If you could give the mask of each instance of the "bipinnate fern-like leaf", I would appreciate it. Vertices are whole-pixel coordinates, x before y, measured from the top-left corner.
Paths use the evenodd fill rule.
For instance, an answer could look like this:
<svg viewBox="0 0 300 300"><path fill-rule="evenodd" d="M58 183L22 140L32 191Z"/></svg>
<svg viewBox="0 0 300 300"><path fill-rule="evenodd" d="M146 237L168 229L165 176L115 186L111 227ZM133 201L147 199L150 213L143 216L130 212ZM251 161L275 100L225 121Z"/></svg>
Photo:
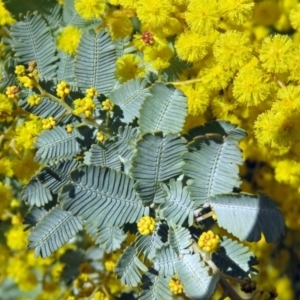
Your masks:
<svg viewBox="0 0 300 300"><path fill-rule="evenodd" d="M104 166L112 168L116 170L121 170L121 163L120 159L118 155L118 149L116 143L113 141L109 140L104 142L104 143L99 145L95 144L92 145L89 151L85 152L84 161L85 164L97 165Z"/></svg>
<svg viewBox="0 0 300 300"><path fill-rule="evenodd" d="M120 127L118 131L117 139L116 144L118 148L119 157L121 161L124 166L124 172L127 174L129 171L130 166L131 168L131 158L133 154L136 147L136 141L138 138L140 134L138 127L124 126L126 127Z"/></svg>
<svg viewBox="0 0 300 300"><path fill-rule="evenodd" d="M22 109L42 118L45 118L52 117L55 119L59 118L68 112L66 110L61 104L55 102L48 98L44 97L42 98L40 103L39 104L34 106L30 106L27 101L28 97L25 98L20 100L18 104Z"/></svg>
<svg viewBox="0 0 300 300"><path fill-rule="evenodd" d="M153 266L156 271L158 271L159 275L164 277L168 276L173 277L176 272L175 267L175 265L178 260L178 256L176 253L169 244L166 245L157 250L156 255L153 261L154 261L154 265Z"/></svg>
<svg viewBox="0 0 300 300"><path fill-rule="evenodd" d="M37 225L33 228L29 237L28 236L29 244L28 249L35 248L35 255L37 258L40 254L43 258L48 256L52 253L58 249L76 235L77 232L82 229L82 224L81 220L77 217L71 214L73 213L62 210L60 206L56 206L41 218Z"/></svg>
<svg viewBox="0 0 300 300"><path fill-rule="evenodd" d="M59 62L57 71L56 80L58 82L62 81L66 81L70 86L73 90L76 89L76 85L74 69L74 64L75 60L73 56L71 56L64 52L60 51L58 54Z"/></svg>
<svg viewBox="0 0 300 300"><path fill-rule="evenodd" d="M193 241L190 233L188 229L183 227L178 227L174 228L170 227L169 232L169 243L172 249L177 255L188 254L192 252L191 246Z"/></svg>
<svg viewBox="0 0 300 300"><path fill-rule="evenodd" d="M169 277L162 277L158 275L157 271L151 268L142 276L142 283L140 287L141 291L139 295L139 300L172 300L172 294L168 285L171 278Z"/></svg>
<svg viewBox="0 0 300 300"><path fill-rule="evenodd" d="M155 198L162 198L163 193L160 188L159 182L165 181L180 174L183 163L182 156L186 149L186 140L175 134L169 134L165 136L160 132L153 134L145 134L137 143L137 150L132 159L132 165L130 172L133 178L138 181L136 188L145 204L152 202ZM156 197L158 192L161 197Z"/></svg>
<svg viewBox="0 0 300 300"><path fill-rule="evenodd" d="M156 253L156 251L162 247L168 240L168 228L167 224L166 224L159 222L156 224L156 228L154 231L151 235L144 235L138 234L136 239L134 243L134 246L137 250L139 254L144 254L145 258L147 258L151 261L154 257Z"/></svg>
<svg viewBox="0 0 300 300"><path fill-rule="evenodd" d="M237 126L238 125L231 124L230 122L221 120L216 120L209 122L204 125L193 128L189 130L188 134L190 138L193 138L198 136L202 136L208 134L217 134L223 137L231 137L237 139L238 141L245 137L247 135L245 131Z"/></svg>
<svg viewBox="0 0 300 300"><path fill-rule="evenodd" d="M200 255L197 253L180 256L182 257L175 262L178 277L183 285L183 288L186 296L195 299L205 299L210 297L214 292L219 278L216 275L212 276L209 275L209 270L203 261L200 260Z"/></svg>
<svg viewBox="0 0 300 300"><path fill-rule="evenodd" d="M86 227L87 232L91 237L97 246L98 245L108 253L110 253L117 250L121 248L121 244L123 243L127 236L122 229L116 226L112 226L98 227L92 222L87 222Z"/></svg>
<svg viewBox="0 0 300 300"><path fill-rule="evenodd" d="M176 224L180 226L187 220L190 227L193 223L195 206L193 201L190 198L190 196L186 188L182 186L182 181L175 181L175 179L171 179L169 183L170 190L165 184L165 191L166 189L168 194L166 200L160 207L160 211L161 217L166 219L168 221L172 221Z"/></svg>
<svg viewBox="0 0 300 300"><path fill-rule="evenodd" d="M70 178L69 174L71 171L79 166L79 162L75 160L61 160L54 164L43 168L36 176L41 183L45 188L49 188L54 194L58 194L62 186L63 186L70 182Z"/></svg>
<svg viewBox="0 0 300 300"><path fill-rule="evenodd" d="M234 277L243 278L249 276L249 272L253 270L252 267L258 263L253 252L249 251L249 247L243 245L225 236L223 236L221 240L221 245L217 252L212 253L212 260L216 265L223 273Z"/></svg>
<svg viewBox="0 0 300 300"><path fill-rule="evenodd" d="M36 226L36 225L45 214L47 214L47 210L43 207L41 207L33 206L30 210L25 216L23 222L23 224L27 225L25 229L26 230Z"/></svg>
<svg viewBox="0 0 300 300"><path fill-rule="evenodd" d="M162 131L164 134L169 133L176 133L182 130L187 113L187 99L181 91L170 85L166 86L165 84L161 83L157 83L150 89L151 96L146 98L141 107L140 111L140 115L139 122L141 133Z"/></svg>
<svg viewBox="0 0 300 300"><path fill-rule="evenodd" d="M36 138L36 145L35 145L38 150L36 153L35 160L41 163L52 163L60 159L68 159L72 158L81 151L79 140L83 138L80 134L78 130L74 129L72 133L68 133L64 128L57 126L52 129L44 131L41 135Z"/></svg>
<svg viewBox="0 0 300 300"><path fill-rule="evenodd" d="M49 202L53 199L50 189L45 187L38 181L36 177L32 177L34 178L31 178L28 184L23 188L22 193L22 198L25 203L39 207L43 206Z"/></svg>
<svg viewBox="0 0 300 300"><path fill-rule="evenodd" d="M11 27L10 32L12 39L12 46L15 52L15 55L20 63L27 63L31 61L35 61L42 78L50 79L55 77L57 65L56 63L57 59L55 55L56 48L54 39L46 22L41 15L36 12L26 15L23 20L16 23Z"/></svg>
<svg viewBox="0 0 300 300"><path fill-rule="evenodd" d="M141 274L140 270L144 272L146 272L148 269L139 259L137 255L137 251L133 246L132 248L131 246L126 248L117 264L115 271L117 275L117 277L121 279L122 285L126 285L135 287L140 283L142 275Z"/></svg>
<svg viewBox="0 0 300 300"><path fill-rule="evenodd" d="M238 194L233 193L229 194L223 194L212 196L207 200L216 214L218 225L224 228L242 241L246 240L251 242L260 240L262 232L263 233L267 242L276 242L280 237L283 234L285 225L282 214L273 201L264 194L260 193L256 196L251 194L242 193Z"/></svg>
<svg viewBox="0 0 300 300"><path fill-rule="evenodd" d="M122 121L125 123L129 123L133 121L137 116L138 118L140 108L146 97L150 96L149 89L145 87L147 86L147 80L136 79L135 80L131 80L122 85L114 91L110 93L109 98L111 100L123 110L123 116Z"/></svg>
<svg viewBox="0 0 300 300"><path fill-rule="evenodd" d="M126 223L132 223L137 221L144 215L148 214L149 208L143 206L141 201L137 194L133 188L134 180L127 175L118 171L104 167L91 165L89 166L81 166L70 174L72 182L64 187L59 200L63 202L63 206L66 210L71 211L77 216L82 216L83 219L89 222L95 222L99 227L110 226L122 226Z"/></svg>
<svg viewBox="0 0 300 300"><path fill-rule="evenodd" d="M108 94L112 89L115 82L115 65L116 55L114 46L109 35L105 30L101 30L97 33L91 30L87 33L84 33L78 47L75 63L75 75L78 87L85 89L95 87L100 94Z"/></svg>
<svg viewBox="0 0 300 300"><path fill-rule="evenodd" d="M188 186L188 190L191 194L191 198L198 205L205 203L209 196L222 193L231 193L234 187L239 187L241 183L238 173L239 171L238 165L241 165L243 161L241 151L238 146L238 140L230 136L224 137L218 135L207 138L203 137L194 139L190 146L190 152L184 155L185 164L183 167L183 172L187 177L192 178L187 182Z"/></svg>

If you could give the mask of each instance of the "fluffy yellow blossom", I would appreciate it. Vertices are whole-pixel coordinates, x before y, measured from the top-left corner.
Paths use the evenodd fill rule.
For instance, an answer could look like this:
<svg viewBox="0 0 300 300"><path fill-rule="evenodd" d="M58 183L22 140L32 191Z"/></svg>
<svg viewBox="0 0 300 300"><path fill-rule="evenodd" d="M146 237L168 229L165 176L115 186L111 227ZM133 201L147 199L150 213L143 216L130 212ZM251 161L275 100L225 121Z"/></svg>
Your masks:
<svg viewBox="0 0 300 300"><path fill-rule="evenodd" d="M114 17L109 18L107 23L112 39L124 38L131 35L133 31L133 28L132 23L129 18L125 15L117 18L112 18Z"/></svg>
<svg viewBox="0 0 300 300"><path fill-rule="evenodd" d="M244 66L247 62L251 60L252 56L252 49L250 41L244 33L233 30L220 35L217 39L213 47L213 53L216 61L222 65L236 70Z"/></svg>
<svg viewBox="0 0 300 300"><path fill-rule="evenodd" d="M106 99L106 100L102 102L102 106L103 110L108 111L112 111L114 108L114 104L110 99Z"/></svg>
<svg viewBox="0 0 300 300"><path fill-rule="evenodd" d="M15 23L15 19L11 16L10 12L6 9L3 2L1 0L0 3L0 26L11 25L14 23Z"/></svg>
<svg viewBox="0 0 300 300"><path fill-rule="evenodd" d="M290 66L289 78L287 78L291 81L296 81L299 85L300 81L300 46L299 46L294 49L293 61L291 65Z"/></svg>
<svg viewBox="0 0 300 300"><path fill-rule="evenodd" d="M144 216L139 220L137 224L138 230L142 235L148 235L153 234L151 233L155 230L156 224L155 219L149 216Z"/></svg>
<svg viewBox="0 0 300 300"><path fill-rule="evenodd" d="M198 116L204 113L206 110L208 106L209 102L209 96L207 88L204 85L200 84L196 84L194 87L190 85L184 86L181 89L184 93L188 100L188 114L192 115L193 116Z"/></svg>
<svg viewBox="0 0 300 300"><path fill-rule="evenodd" d="M141 35L140 33L134 35L133 42L134 46L140 51L143 51L146 47L150 47L153 46L157 48L164 48L168 46L168 42L166 38L159 32L153 32L148 30L143 31Z"/></svg>
<svg viewBox="0 0 300 300"><path fill-rule="evenodd" d="M216 29L220 21L221 13L220 15L219 5L218 1L214 0L191 0L188 5L186 14L185 15L187 23L192 31L199 34L203 35L209 35L212 31Z"/></svg>
<svg viewBox="0 0 300 300"><path fill-rule="evenodd" d="M204 36L192 31L186 31L178 36L176 41L175 42L175 48L178 55L181 59L190 62L194 62L200 60L207 54L208 42L207 38Z"/></svg>
<svg viewBox="0 0 300 300"><path fill-rule="evenodd" d="M36 276L32 271L26 270L21 272L23 273L21 274L20 275L17 282L16 282L21 291L28 292L36 289L38 284L38 280Z"/></svg>
<svg viewBox="0 0 300 300"><path fill-rule="evenodd" d="M15 225L11 227L10 228L6 233L6 242L8 247L12 250L21 250L26 249L27 243L27 238L29 233L27 230L25 233L23 226L21 225Z"/></svg>
<svg viewBox="0 0 300 300"><path fill-rule="evenodd" d="M173 51L172 50L169 46L164 46L166 47L147 47L144 51L144 58L145 62L149 64L153 69L159 71L168 68L170 65L170 59L171 59L173 55Z"/></svg>
<svg viewBox="0 0 300 300"><path fill-rule="evenodd" d="M70 88L69 84L68 84L64 81L62 81L58 84L57 85L56 92L59 97L63 98L71 92Z"/></svg>
<svg viewBox="0 0 300 300"><path fill-rule="evenodd" d="M180 280L172 278L169 283L169 288L171 292L175 295L182 294L183 292L183 286L180 281Z"/></svg>
<svg viewBox="0 0 300 300"><path fill-rule="evenodd" d="M86 96L90 98L92 98L98 95L98 93L96 89L97 88L92 87L87 89L86 90Z"/></svg>
<svg viewBox="0 0 300 300"><path fill-rule="evenodd" d="M107 271L111 272L115 269L116 265L116 262L112 260L105 260L104 264L105 268Z"/></svg>
<svg viewBox="0 0 300 300"><path fill-rule="evenodd" d="M27 97L27 102L30 106L34 106L38 105L41 101L41 99L42 99L40 95L34 94L30 94L28 98Z"/></svg>
<svg viewBox="0 0 300 300"><path fill-rule="evenodd" d="M299 131L300 121L300 113L288 113L285 111L280 112L276 112L271 109L259 115L254 125L254 132L257 139L260 144L264 145L268 145L272 147L278 148L283 147L290 147L294 144L300 141Z"/></svg>
<svg viewBox="0 0 300 300"><path fill-rule="evenodd" d="M146 74L146 70L144 66L142 64L142 59L139 57L133 54L124 54L124 55L118 58L116 62L116 75L118 79L122 82L125 82L129 80L134 79L145 76Z"/></svg>
<svg viewBox="0 0 300 300"><path fill-rule="evenodd" d="M0 159L0 174L2 174L9 177L12 177L14 173L12 167L12 163L11 158L7 157L3 157L1 158Z"/></svg>
<svg viewBox="0 0 300 300"><path fill-rule="evenodd" d="M22 157L21 159L17 158L13 160L13 168L14 174L18 179L20 181L24 184L28 182L30 178L34 175L39 168L39 163L37 163L34 159L34 153L31 151L26 151ZM26 170L26 172L23 171Z"/></svg>
<svg viewBox="0 0 300 300"><path fill-rule="evenodd" d="M219 64L215 61L213 61L206 67L201 69L199 75L201 79L201 81L208 89L215 90L225 89L228 85L232 78L234 73L227 67Z"/></svg>
<svg viewBox="0 0 300 300"><path fill-rule="evenodd" d="M12 192L10 186L7 185L2 182L0 182L0 215L2 215L4 211L9 205L10 201L12 198Z"/></svg>
<svg viewBox="0 0 300 300"><path fill-rule="evenodd" d="M161 29L162 34L166 37L168 37L180 34L183 31L184 27L183 22L182 22L176 18L172 17L171 16L168 20L168 21Z"/></svg>
<svg viewBox="0 0 300 300"><path fill-rule="evenodd" d="M262 67L269 72L281 73L287 71L293 62L293 45L292 40L287 36L277 34L271 37L267 37L263 40L262 45L260 51L259 58L262 64Z"/></svg>
<svg viewBox="0 0 300 300"><path fill-rule="evenodd" d="M300 183L300 162L298 162L294 160L279 160L275 165L275 177L278 182L289 184L297 188L299 187Z"/></svg>
<svg viewBox="0 0 300 300"><path fill-rule="evenodd" d="M80 16L84 19L89 20L96 18L100 18L102 15L105 9L105 5L106 1L104 0L75 0L75 4L74 2L75 9Z"/></svg>
<svg viewBox="0 0 300 300"><path fill-rule="evenodd" d="M289 16L292 27L297 30L298 29L300 28L300 4L298 4L295 8L291 10Z"/></svg>
<svg viewBox="0 0 300 300"><path fill-rule="evenodd" d="M238 102L245 104L248 106L254 105L258 105L260 102L265 100L268 96L270 92L270 86L267 82L267 77L261 69L255 68L246 68L241 70L236 77L234 81L233 95Z"/></svg>
<svg viewBox="0 0 300 300"><path fill-rule="evenodd" d="M25 76L20 76L18 77L17 77L20 83L26 88L33 89L36 85L36 84L35 80L30 78L31 77Z"/></svg>
<svg viewBox="0 0 300 300"><path fill-rule="evenodd" d="M10 116L12 112L13 108L13 104L11 100L5 95L0 93L0 121L2 121L6 120L6 118Z"/></svg>
<svg viewBox="0 0 300 300"><path fill-rule="evenodd" d="M70 25L64 28L63 28L57 38L57 45L58 49L70 55L74 55L77 53L77 49L82 35L82 31L80 28Z"/></svg>
<svg viewBox="0 0 300 300"><path fill-rule="evenodd" d="M96 137L98 141L103 142L108 139L107 138L102 132L97 132Z"/></svg>
<svg viewBox="0 0 300 300"><path fill-rule="evenodd" d="M274 25L279 18L280 16L280 10L279 6L277 2L268 0L269 1L263 1L256 3L253 13L253 19L256 24L266 26Z"/></svg>
<svg viewBox="0 0 300 300"><path fill-rule="evenodd" d="M229 121L233 123L234 124L240 124L240 121L236 113L237 109L237 103L231 98L222 96L218 96L213 99L213 100L211 104L213 114L215 118Z"/></svg>
<svg viewBox="0 0 300 300"><path fill-rule="evenodd" d="M6 90L6 94L8 98L12 98L12 99L17 97L17 95L19 92L19 90L17 86L8 86Z"/></svg>
<svg viewBox="0 0 300 300"><path fill-rule="evenodd" d="M220 241L219 236L214 233L210 230L206 232L204 232L202 233L199 238L198 243L199 247L205 251L210 252L214 252L218 249L220 245Z"/></svg>
<svg viewBox="0 0 300 300"><path fill-rule="evenodd" d="M54 118L52 117L48 117L50 118L44 119L42 120L43 128L43 129L47 130L46 129L50 130L51 129L56 125L56 122Z"/></svg>
<svg viewBox="0 0 300 300"><path fill-rule="evenodd" d="M30 115L29 119L22 123L18 125L16 129L15 140L17 145L22 148L27 149L34 149L35 139L42 131L43 130L42 125L42 121L37 117L33 115Z"/></svg>
<svg viewBox="0 0 300 300"><path fill-rule="evenodd" d="M76 99L74 102L74 114L79 115L83 113L84 113L85 117L89 118L90 117L91 117L96 106L92 98L88 97L84 97L83 99Z"/></svg>
<svg viewBox="0 0 300 300"><path fill-rule="evenodd" d="M15 73L17 76L21 76L25 75L26 71L25 66L23 65L17 65L15 68Z"/></svg>
<svg viewBox="0 0 300 300"><path fill-rule="evenodd" d="M222 14L226 21L236 25L244 24L243 23L251 18L254 5L254 1L252 0L220 0L219 3L219 8Z"/></svg>
<svg viewBox="0 0 300 300"><path fill-rule="evenodd" d="M140 1L136 8L137 15L143 25L148 27L151 28L160 28L165 25L168 21L170 13L172 9L172 5L170 1L168 0L149 0L147 1Z"/></svg>

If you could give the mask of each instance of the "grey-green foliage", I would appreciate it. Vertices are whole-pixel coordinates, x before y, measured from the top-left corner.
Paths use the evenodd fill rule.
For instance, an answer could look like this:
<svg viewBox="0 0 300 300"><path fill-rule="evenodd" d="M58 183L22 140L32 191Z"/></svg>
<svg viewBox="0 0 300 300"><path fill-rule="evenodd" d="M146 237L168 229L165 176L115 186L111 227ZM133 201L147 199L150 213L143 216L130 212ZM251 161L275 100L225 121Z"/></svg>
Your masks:
<svg viewBox="0 0 300 300"><path fill-rule="evenodd" d="M203 299L209 297L214 293L219 277L208 262L206 254L196 244L201 233L209 228L212 222L203 222L201 229L194 226L196 218L204 219L208 215L215 213L217 223L241 240L257 241L263 233L267 241L274 242L283 234L284 222L281 214L271 199L261 193L257 196L237 192L241 182L238 172L239 165L243 164L239 141L246 135L243 130L227 122L217 120L192 129L186 134L182 134L187 112L187 100L183 93L171 84L137 79L122 84L115 79L116 57L125 52L128 40L113 42L106 28L96 32L90 29L99 25L98 21L85 21L77 15L71 0L66 0L66 5L52 17L35 13L28 15L12 27L10 45L20 64L34 59L41 74L40 86L47 94L37 106L31 106L26 102L33 90L25 89L20 95L19 105L25 110L41 118L54 117L57 125L52 130L46 130L36 138L36 160L44 165L25 187L22 194L24 201L32 207L26 219L31 231L29 239L31 248L35 248L35 254L46 257L73 238L83 228L103 251L110 253L123 248L123 253L116 267L117 277L128 286L140 286L140 299L171 299L168 281L177 275L183 286L184 293L190 298ZM253 254L240 243L223 237L220 248L212 257L212 261L221 272L238 277L249 275L254 264ZM84 28L76 55L70 56L56 49L57 31L54 24L64 25L71 24ZM99 93L94 99L96 106L93 116L73 115L74 100L85 97L85 89L95 87ZM157 221L154 231L146 235L138 231L135 225L144 216L150 216ZM71 93L62 101L54 97L57 81L66 80L71 85ZM182 63L178 61L174 70L166 70L161 78L175 79ZM101 103L108 96L115 104L115 110L108 112L102 108ZM96 133L100 131L106 135L107 141L101 142L96 140ZM135 238L128 247L128 232L134 233ZM71 133L66 131L66 124L74 125Z"/></svg>

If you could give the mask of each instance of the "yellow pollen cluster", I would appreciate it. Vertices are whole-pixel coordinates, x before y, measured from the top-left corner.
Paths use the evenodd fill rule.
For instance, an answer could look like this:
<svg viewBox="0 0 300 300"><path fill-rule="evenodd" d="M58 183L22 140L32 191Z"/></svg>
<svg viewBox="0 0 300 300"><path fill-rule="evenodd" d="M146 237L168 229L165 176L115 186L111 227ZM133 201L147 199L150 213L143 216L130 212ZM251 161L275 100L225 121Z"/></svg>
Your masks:
<svg viewBox="0 0 300 300"><path fill-rule="evenodd" d="M109 99L106 99L106 100L102 102L102 106L103 110L108 111L112 111L114 107L114 103Z"/></svg>
<svg viewBox="0 0 300 300"><path fill-rule="evenodd" d="M97 132L96 136L98 141L103 142L108 138L101 132Z"/></svg>
<svg viewBox="0 0 300 300"><path fill-rule="evenodd" d="M199 238L198 243L199 247L203 250L209 252L214 252L218 249L220 245L220 241L219 236L215 234L210 230L206 232L204 232L202 233Z"/></svg>
<svg viewBox="0 0 300 300"><path fill-rule="evenodd" d="M183 292L183 287L180 281L181 280L175 279L171 279L169 283L169 288L172 293L176 295L178 294L182 294Z"/></svg>
<svg viewBox="0 0 300 300"><path fill-rule="evenodd" d="M56 91L57 95L62 98L69 94L70 92L70 87L65 81L61 81L57 86Z"/></svg>
<svg viewBox="0 0 300 300"><path fill-rule="evenodd" d="M104 264L106 270L111 272L115 269L116 265L116 262L112 260L106 260Z"/></svg>
<svg viewBox="0 0 300 300"><path fill-rule="evenodd" d="M84 113L87 118L91 117L96 106L92 98L88 97L84 97L83 99L76 99L74 102L75 109L74 110L74 114L79 115L82 113Z"/></svg>
<svg viewBox="0 0 300 300"><path fill-rule="evenodd" d="M31 94L27 99L27 103L31 106L35 106L39 104L41 102L41 98L40 95L35 94Z"/></svg>
<svg viewBox="0 0 300 300"><path fill-rule="evenodd" d="M16 86L8 86L6 90L6 94L8 98L15 98L17 95L19 91L18 87Z"/></svg>
<svg viewBox="0 0 300 300"><path fill-rule="evenodd" d="M90 98L94 98L93 97L98 95L98 94L97 90L93 87L86 89L86 96Z"/></svg>
<svg viewBox="0 0 300 300"><path fill-rule="evenodd" d="M19 76L18 79L21 84L26 88L32 89L33 88L36 86L36 82L32 79L27 76Z"/></svg>
<svg viewBox="0 0 300 300"><path fill-rule="evenodd" d="M15 68L15 73L17 76L21 76L25 75L26 69L25 71L25 66L21 65L17 65Z"/></svg>
<svg viewBox="0 0 300 300"><path fill-rule="evenodd" d="M154 231L156 226L156 222L155 222L154 218L153 218L149 216L145 216L141 218L137 224L138 230L142 235L149 235Z"/></svg>
<svg viewBox="0 0 300 300"><path fill-rule="evenodd" d="M44 129L49 129L49 130L53 128L56 124L56 122L53 117L49 117L49 118L42 120L43 128Z"/></svg>

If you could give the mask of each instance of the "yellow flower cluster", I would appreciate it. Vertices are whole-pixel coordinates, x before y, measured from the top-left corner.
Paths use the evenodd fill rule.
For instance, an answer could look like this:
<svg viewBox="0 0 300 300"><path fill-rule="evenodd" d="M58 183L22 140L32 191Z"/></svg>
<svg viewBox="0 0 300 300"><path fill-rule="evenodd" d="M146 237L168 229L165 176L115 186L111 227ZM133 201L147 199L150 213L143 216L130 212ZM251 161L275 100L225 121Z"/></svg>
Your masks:
<svg viewBox="0 0 300 300"><path fill-rule="evenodd" d="M156 228L156 224L155 219L149 216L144 216L139 220L137 224L138 230L142 235L148 235L152 234L152 233L155 229Z"/></svg>
<svg viewBox="0 0 300 300"><path fill-rule="evenodd" d="M62 81L58 84L57 85L56 92L59 97L63 98L71 92L70 88L69 84L68 84L64 81Z"/></svg>
<svg viewBox="0 0 300 300"><path fill-rule="evenodd" d="M219 236L214 233L210 230L206 232L204 232L202 233L199 238L198 243L199 247L203 250L209 252L214 252L219 249L220 244L220 240Z"/></svg>
<svg viewBox="0 0 300 300"><path fill-rule="evenodd" d="M107 138L103 132L97 132L96 137L98 141L103 142L107 139Z"/></svg>
<svg viewBox="0 0 300 300"><path fill-rule="evenodd" d="M19 92L19 90L17 86L8 86L6 90L6 94L8 98L12 98L12 99L17 97L17 95Z"/></svg>
<svg viewBox="0 0 300 300"><path fill-rule="evenodd" d="M82 35L82 31L80 28L70 25L64 28L63 28L57 38L57 45L58 49L72 56L76 54L77 53L77 49Z"/></svg>
<svg viewBox="0 0 300 300"><path fill-rule="evenodd" d="M180 281L180 280L172 278L169 283L169 288L171 292L175 295L182 294L183 292L183 286Z"/></svg>
<svg viewBox="0 0 300 300"><path fill-rule="evenodd" d="M56 122L54 118L52 117L48 117L50 118L44 119L42 120L43 128L43 129L47 130L46 129L50 130L51 129L56 125Z"/></svg>
<svg viewBox="0 0 300 300"><path fill-rule="evenodd" d="M6 120L6 118L10 116L12 112L13 108L13 103L5 94L1 94L0 92L0 121L2 121Z"/></svg>
<svg viewBox="0 0 300 300"><path fill-rule="evenodd" d="M114 108L114 104L110 99L106 99L106 100L102 102L102 109L105 111L112 111Z"/></svg>
<svg viewBox="0 0 300 300"><path fill-rule="evenodd" d="M27 149L32 149L34 148L35 140L36 136L37 136L42 132L43 128L43 124L41 120L37 117L33 115L30 115L28 119L19 125L18 125L16 129L15 140L16 144L22 149L22 148Z"/></svg>
<svg viewBox="0 0 300 300"><path fill-rule="evenodd" d="M74 102L74 114L79 115L83 113L84 113L85 117L89 118L90 117L91 117L96 106L92 98L88 97L84 97L83 99L76 99Z"/></svg>
<svg viewBox="0 0 300 300"><path fill-rule="evenodd" d="M36 106L40 103L42 98L41 97L40 95L36 94L31 94L27 99L27 103L31 106Z"/></svg>

